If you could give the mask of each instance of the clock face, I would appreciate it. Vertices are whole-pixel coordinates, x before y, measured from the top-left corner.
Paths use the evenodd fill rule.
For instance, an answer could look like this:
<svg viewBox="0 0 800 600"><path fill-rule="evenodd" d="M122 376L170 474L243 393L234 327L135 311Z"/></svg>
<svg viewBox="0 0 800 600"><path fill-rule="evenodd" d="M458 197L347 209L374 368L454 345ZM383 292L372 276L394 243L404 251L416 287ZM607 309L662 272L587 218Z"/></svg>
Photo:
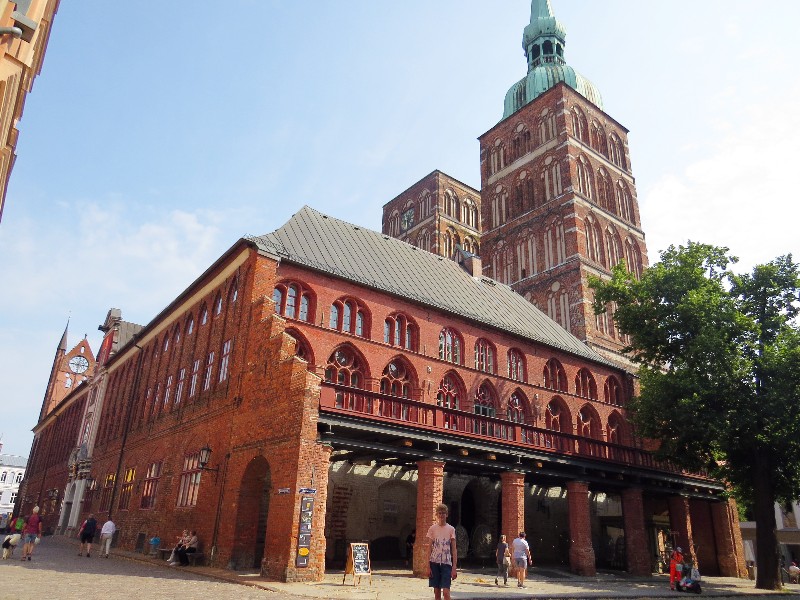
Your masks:
<svg viewBox="0 0 800 600"><path fill-rule="evenodd" d="M75 373L82 373L86 371L89 366L89 362L85 357L81 356L76 356L71 359L68 364L71 370Z"/></svg>
<svg viewBox="0 0 800 600"><path fill-rule="evenodd" d="M408 229L413 225L414 217L414 209L412 208L403 213L401 219L401 227L404 231Z"/></svg>

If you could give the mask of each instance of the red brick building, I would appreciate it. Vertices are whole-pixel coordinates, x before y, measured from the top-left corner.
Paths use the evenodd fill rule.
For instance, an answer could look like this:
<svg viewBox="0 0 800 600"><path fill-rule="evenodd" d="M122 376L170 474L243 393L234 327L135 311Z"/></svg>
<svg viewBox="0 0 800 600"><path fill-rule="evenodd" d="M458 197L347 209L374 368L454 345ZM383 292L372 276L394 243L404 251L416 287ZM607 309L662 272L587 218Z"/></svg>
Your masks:
<svg viewBox="0 0 800 600"><path fill-rule="evenodd" d="M742 575L744 563L734 504L726 500L722 483L654 461L628 423L625 406L633 390L633 378L616 360L614 336L595 336L583 285L586 272L606 273L610 262L588 257L586 223L622 230L639 245L642 267L645 255L635 202L626 200L627 212L569 188L582 156L595 168L613 169L602 152L572 138L574 107L623 144L607 154L622 160L624 130L597 108L599 99L583 79L561 69L563 27L551 16L549 2L535 0L526 38L530 65L556 64L563 78L531 99L512 90L511 114L482 138L483 206L470 188L436 171L386 205L383 235L304 207L274 233L239 240L175 300L98 367L100 415L80 477L54 468L64 457L51 450L58 414L78 441L81 421L66 414L75 390L38 424L28 476L31 490L63 489L77 478L85 482L79 513L115 518L122 548L143 548L154 534L169 543L184 528L197 529L206 558L218 567L253 568L280 580L319 580L328 565L343 562L348 542L368 540L373 560L402 558L407 533L418 530L412 569L421 576L428 560L424 536L439 501L449 504L462 560L491 561L498 536L526 530L537 564L567 564L575 573L592 574L599 566L649 574L670 545L681 544L707 574ZM417 241L431 215L429 239L445 234L456 211L446 203L448 189L461 203L468 196L482 213L481 253L489 278L475 255L418 248ZM537 109L550 138L541 145L525 135ZM550 318L527 300L550 303L550 292L569 318ZM550 261L542 270L514 257L532 257L532 245ZM632 188L626 155L613 173ZM418 212L425 191L430 192L430 211ZM43 497L29 491L23 510ZM409 244L388 234L408 235Z"/></svg>
<svg viewBox="0 0 800 600"><path fill-rule="evenodd" d="M480 255L481 208L479 191L437 170L420 180L388 203L383 206L382 233L398 238L424 250L449 258L454 258L458 247L469 254Z"/></svg>

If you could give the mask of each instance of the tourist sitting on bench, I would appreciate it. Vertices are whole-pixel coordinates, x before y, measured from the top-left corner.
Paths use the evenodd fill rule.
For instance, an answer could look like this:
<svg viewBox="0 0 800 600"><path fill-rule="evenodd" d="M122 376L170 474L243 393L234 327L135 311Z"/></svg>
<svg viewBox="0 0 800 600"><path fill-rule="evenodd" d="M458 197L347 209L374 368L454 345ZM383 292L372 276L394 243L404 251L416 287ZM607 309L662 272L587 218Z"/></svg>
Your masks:
<svg viewBox="0 0 800 600"><path fill-rule="evenodd" d="M186 544L176 551L177 557L181 566L186 566L190 563L187 554L197 552L199 541L195 531L193 530L187 544Z"/></svg>

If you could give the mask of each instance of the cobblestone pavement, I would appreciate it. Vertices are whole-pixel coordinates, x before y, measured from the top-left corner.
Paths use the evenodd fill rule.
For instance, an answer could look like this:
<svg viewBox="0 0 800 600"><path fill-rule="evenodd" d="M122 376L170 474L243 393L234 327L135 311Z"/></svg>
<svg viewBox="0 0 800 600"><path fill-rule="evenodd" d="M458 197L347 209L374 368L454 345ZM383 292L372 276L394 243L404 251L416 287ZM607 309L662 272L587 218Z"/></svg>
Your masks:
<svg viewBox="0 0 800 600"><path fill-rule="evenodd" d="M242 585L214 580L179 569L121 558L113 554L108 560L94 553L90 558L77 555L77 545L47 536L37 547L31 561L21 561L21 548L17 549L10 560L0 560L0 600L89 600L97 598L151 600L172 599L237 600L281 600L298 597Z"/></svg>
<svg viewBox="0 0 800 600"><path fill-rule="evenodd" d="M329 572L320 583L281 583L262 579L255 573L238 572L208 567L170 568L162 561L113 548L111 558L77 556L77 540L60 537L46 537L37 548L32 561L20 561L21 549L16 551L16 557L0 562L0 600L89 600L95 598L149 600L171 599L234 600L430 600L433 596L425 580L416 579L407 571L395 569L377 569L370 580L364 576L355 587L351 575L343 586L341 572ZM516 589L512 580L509 587L495 587L493 569L461 570L451 592L454 600L592 599L689 598L694 596L668 591L666 577L632 578L618 574L604 573L594 577L578 577L562 571L534 568L531 573L526 589ZM752 581L729 578L709 577L703 580L703 596L744 600L800 598L800 586L795 584L780 592L769 594L757 594Z"/></svg>

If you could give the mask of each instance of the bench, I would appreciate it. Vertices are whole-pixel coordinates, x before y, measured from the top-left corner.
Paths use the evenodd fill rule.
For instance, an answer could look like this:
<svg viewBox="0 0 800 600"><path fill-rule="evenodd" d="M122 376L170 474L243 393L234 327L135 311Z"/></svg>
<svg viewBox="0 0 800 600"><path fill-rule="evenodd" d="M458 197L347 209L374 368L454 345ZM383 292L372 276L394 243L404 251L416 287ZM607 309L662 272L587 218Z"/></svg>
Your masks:
<svg viewBox="0 0 800 600"><path fill-rule="evenodd" d="M186 556L191 566L203 565L205 554L199 551L192 553L187 553ZM158 548L157 550L159 554L160 560L166 560L172 552L174 548Z"/></svg>

